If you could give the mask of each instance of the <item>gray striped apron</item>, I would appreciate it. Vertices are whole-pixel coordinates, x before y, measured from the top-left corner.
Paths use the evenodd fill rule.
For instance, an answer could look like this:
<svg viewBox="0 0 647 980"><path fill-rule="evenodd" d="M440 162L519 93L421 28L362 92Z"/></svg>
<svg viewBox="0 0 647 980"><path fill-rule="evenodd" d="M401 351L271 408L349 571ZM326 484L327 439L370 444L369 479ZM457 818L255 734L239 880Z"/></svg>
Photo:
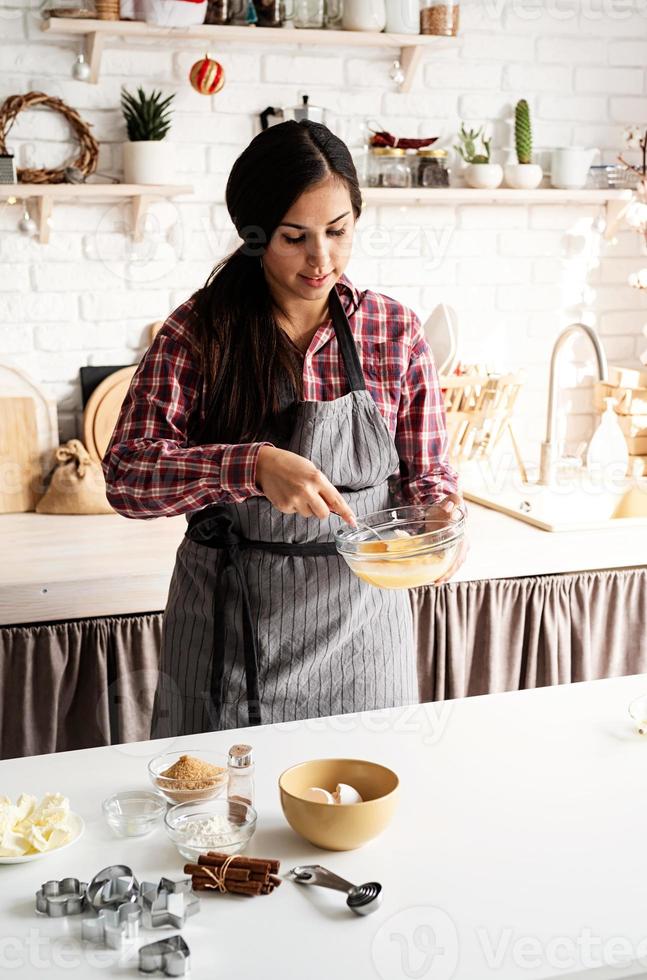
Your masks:
<svg viewBox="0 0 647 980"><path fill-rule="evenodd" d="M333 515L324 520L280 513L265 497L252 497L240 503L212 506L194 513L178 552L163 621L161 661L151 732L153 738L310 718L417 703L418 696L411 612L407 590L379 590L358 579L335 550L334 535L341 519ZM277 426L275 444L306 457L335 485L358 517L392 505L387 478L398 469L400 458L386 424L367 388L348 320L335 288L329 298L333 324L345 368L349 393L331 401L294 403L289 414L289 428Z"/></svg>

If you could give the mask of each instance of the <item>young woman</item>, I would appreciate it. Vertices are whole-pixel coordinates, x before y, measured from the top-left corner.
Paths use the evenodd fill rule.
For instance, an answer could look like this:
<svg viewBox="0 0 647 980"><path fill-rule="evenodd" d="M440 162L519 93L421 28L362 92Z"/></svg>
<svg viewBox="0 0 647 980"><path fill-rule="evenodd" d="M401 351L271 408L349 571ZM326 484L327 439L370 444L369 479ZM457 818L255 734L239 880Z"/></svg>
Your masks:
<svg viewBox="0 0 647 980"><path fill-rule="evenodd" d="M322 124L289 121L258 134L234 164L227 185L226 204L243 244L216 267L205 286L170 315L137 369L104 461L109 500L116 511L133 519L187 513L189 526L178 552L163 622L162 653L151 735L158 737L416 703L418 699L410 606L407 592L375 589L356 578L336 552L333 537L341 523L391 505L390 477L399 474L403 498L451 510L459 502L454 471L447 464L445 418L435 369L417 317L394 300L371 291L359 292L343 274L350 256L354 228L361 211L361 194L349 149Z"/></svg>

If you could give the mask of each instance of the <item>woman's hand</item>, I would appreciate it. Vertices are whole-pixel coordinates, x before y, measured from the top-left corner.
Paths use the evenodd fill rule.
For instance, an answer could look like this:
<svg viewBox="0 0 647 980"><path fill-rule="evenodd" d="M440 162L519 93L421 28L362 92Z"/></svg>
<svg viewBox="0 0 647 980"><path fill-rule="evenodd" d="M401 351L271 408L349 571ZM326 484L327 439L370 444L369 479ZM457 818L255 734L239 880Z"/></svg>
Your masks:
<svg viewBox="0 0 647 980"><path fill-rule="evenodd" d="M427 509L428 516L447 517L451 520L459 518L459 511L455 510L457 507L464 511L466 509L464 501L460 494L450 493L445 496L442 500ZM462 565L468 552L469 548L467 537L464 535L462 539L454 562L445 575L436 581L435 585L439 585L448 581Z"/></svg>
<svg viewBox="0 0 647 980"><path fill-rule="evenodd" d="M268 446L262 446L257 457L256 481L265 496L273 506L283 513L290 514L296 513L303 517L315 517L322 520L328 517L331 512L337 514L348 524L355 526L354 514L339 492L311 461L295 453Z"/></svg>

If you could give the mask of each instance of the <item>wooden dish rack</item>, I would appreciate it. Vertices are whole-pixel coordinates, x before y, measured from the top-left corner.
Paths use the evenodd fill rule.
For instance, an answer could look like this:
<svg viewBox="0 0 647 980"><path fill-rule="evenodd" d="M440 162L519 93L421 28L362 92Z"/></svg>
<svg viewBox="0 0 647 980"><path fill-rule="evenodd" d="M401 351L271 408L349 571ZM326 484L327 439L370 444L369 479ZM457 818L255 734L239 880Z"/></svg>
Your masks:
<svg viewBox="0 0 647 980"><path fill-rule="evenodd" d="M525 379L523 372L511 373L501 375L491 374L479 367L465 367L464 373L440 376L440 382L443 393L447 422L450 461L457 466L468 460L482 460L490 457L505 435L509 436L522 479L528 479L512 424L512 418L517 398Z"/></svg>

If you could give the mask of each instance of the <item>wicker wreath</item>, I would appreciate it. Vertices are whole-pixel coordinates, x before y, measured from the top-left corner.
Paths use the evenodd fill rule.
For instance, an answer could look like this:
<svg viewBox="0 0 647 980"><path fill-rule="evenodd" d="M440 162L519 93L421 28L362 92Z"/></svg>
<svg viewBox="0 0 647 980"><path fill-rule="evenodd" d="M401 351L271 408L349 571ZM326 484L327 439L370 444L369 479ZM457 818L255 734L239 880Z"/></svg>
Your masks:
<svg viewBox="0 0 647 980"><path fill-rule="evenodd" d="M99 144L91 134L89 127L74 109L70 108L60 99L41 92L30 92L23 95L9 96L0 107L0 153L7 154L6 137L21 110L42 106L58 111L67 119L79 141L79 153L71 165L79 169L86 177L96 169L99 149ZM18 180L23 183L64 183L64 168L37 169L29 168L22 168L17 171Z"/></svg>

